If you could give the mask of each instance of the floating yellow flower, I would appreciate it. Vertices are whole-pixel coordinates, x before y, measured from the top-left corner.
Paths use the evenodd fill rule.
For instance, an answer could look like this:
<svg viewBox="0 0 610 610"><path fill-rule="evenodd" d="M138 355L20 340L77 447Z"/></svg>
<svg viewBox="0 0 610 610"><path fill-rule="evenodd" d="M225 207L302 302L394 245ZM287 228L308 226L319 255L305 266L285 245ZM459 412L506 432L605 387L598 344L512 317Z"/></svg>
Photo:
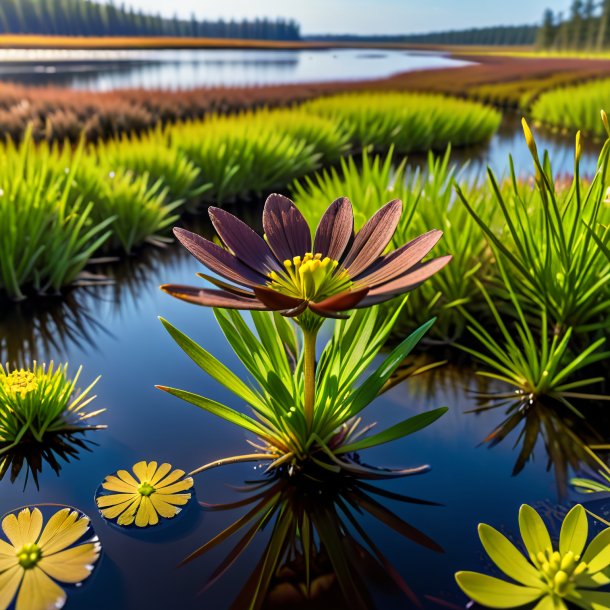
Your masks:
<svg viewBox="0 0 610 610"><path fill-rule="evenodd" d="M17 514L9 514L2 520L2 529L8 541L0 539L0 610L6 610L16 597L15 610L45 610L64 607L67 597L66 592L56 583L75 584L80 583L88 577L99 557L101 547L96 537L79 544L75 544L83 539L89 531L89 519L75 510L64 508L53 514L43 530L43 516L39 508L25 508Z"/></svg>
<svg viewBox="0 0 610 610"><path fill-rule="evenodd" d="M135 478L127 470L120 470L114 475L108 475L102 485L102 490L96 499L97 505L104 517L109 520L117 520L118 525L127 526L134 524L139 527L157 525L160 517L171 520L191 498L191 493L181 493L193 488L193 479L189 477L185 478L185 472L181 470L173 470L170 464L164 463L159 466L155 461L148 462L140 461L132 467Z"/></svg>

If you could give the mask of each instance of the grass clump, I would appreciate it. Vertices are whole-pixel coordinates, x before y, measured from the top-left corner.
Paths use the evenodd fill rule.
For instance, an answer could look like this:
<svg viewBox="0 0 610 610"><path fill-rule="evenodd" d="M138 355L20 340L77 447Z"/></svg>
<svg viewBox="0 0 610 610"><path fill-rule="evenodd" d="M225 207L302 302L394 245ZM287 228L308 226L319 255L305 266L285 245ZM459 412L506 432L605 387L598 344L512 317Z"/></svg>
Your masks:
<svg viewBox="0 0 610 610"><path fill-rule="evenodd" d="M89 424L88 420L103 412L104 409L88 413L83 410L95 399L91 392L99 377L82 392L77 392L77 384L82 370L80 367L74 377L69 377L67 364L56 367L52 361L47 365L34 362L31 367L18 369L0 366L0 456L10 451L21 443L30 442L43 443L48 435L77 432L100 428Z"/></svg>
<svg viewBox="0 0 610 610"><path fill-rule="evenodd" d="M350 134L352 145L358 148L372 146L379 150L386 150L391 146L401 153L432 150L444 150L449 143L459 146L482 142L490 138L500 126L501 114L492 108L475 102L436 95L385 92L381 93L363 93L345 94L319 98L305 103L302 108L313 114L329 118Z"/></svg>
<svg viewBox="0 0 610 610"><path fill-rule="evenodd" d="M607 106L610 95L610 79L602 79L567 87L559 88L543 93L533 104L531 110L531 117L540 123L557 127L583 131L605 139L606 133L603 125L599 119L600 109Z"/></svg>

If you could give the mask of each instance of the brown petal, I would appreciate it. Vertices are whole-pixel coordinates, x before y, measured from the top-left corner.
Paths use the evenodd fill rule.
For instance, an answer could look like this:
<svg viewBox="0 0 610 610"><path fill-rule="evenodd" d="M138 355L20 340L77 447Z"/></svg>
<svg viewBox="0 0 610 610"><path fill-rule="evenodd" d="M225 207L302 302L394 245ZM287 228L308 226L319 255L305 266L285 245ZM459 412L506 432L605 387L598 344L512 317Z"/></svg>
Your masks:
<svg viewBox="0 0 610 610"><path fill-rule="evenodd" d="M266 238L272 251L281 262L296 256L302 256L306 253L311 251L311 231L304 217L291 200L281 195L273 194L267 198L263 213L263 226Z"/></svg>
<svg viewBox="0 0 610 610"><path fill-rule="evenodd" d="M259 286L253 289L257 298L266 305L268 309L275 311L279 311L292 309L301 305L303 299L288 296L271 289Z"/></svg>
<svg viewBox="0 0 610 610"><path fill-rule="evenodd" d="M402 202L398 200L393 200L380 209L363 227L356 235L352 246L343 263L351 278L358 276L370 266L383 252L389 243L399 222L402 211Z"/></svg>
<svg viewBox="0 0 610 610"><path fill-rule="evenodd" d="M253 269L264 275L270 271L280 269L277 261L265 240L249 226L233 215L219 208L210 207L208 211L211 220L218 234L228 249L232 251L237 258Z"/></svg>
<svg viewBox="0 0 610 610"><path fill-rule="evenodd" d="M179 285L168 284L161 286L161 290L174 297L187 302L203 306L212 307L218 307L230 309L265 310L269 309L264 304L252 296L251 298L240 296L221 290L202 289L195 287Z"/></svg>
<svg viewBox="0 0 610 610"><path fill-rule="evenodd" d="M352 309L366 296L369 291L368 286L360 289L351 291L346 291L327 298L317 303L310 302L309 307L314 311L318 310L331 312L344 311Z"/></svg>
<svg viewBox="0 0 610 610"><path fill-rule="evenodd" d="M331 204L322 217L317 228L314 241L313 253L320 253L324 256L327 256L333 260L339 261L345 250L353 237L354 225L353 211L350 199L343 197L336 200Z"/></svg>
<svg viewBox="0 0 610 610"><path fill-rule="evenodd" d="M201 278L209 282L218 288L225 291L241 296L252 297L252 292L237 286L230 284L219 279L213 276L208 275L203 273L197 273L196 275Z"/></svg>
<svg viewBox="0 0 610 610"><path fill-rule="evenodd" d="M306 310L308 305L307 301L302 301L298 306L292 309L280 312L282 316L286 317L293 318L298 316Z"/></svg>
<svg viewBox="0 0 610 610"><path fill-rule="evenodd" d="M266 278L241 262L230 253L223 248L194 233L176 227L173 232L177 238L192 255L211 270L227 279L246 286L252 287L267 282Z"/></svg>
<svg viewBox="0 0 610 610"><path fill-rule="evenodd" d="M410 291L414 289L448 264L452 258L451 254L420 264L414 269L390 282L372 289L358 307L363 307L372 305L386 301L396 296Z"/></svg>
<svg viewBox="0 0 610 610"><path fill-rule="evenodd" d="M353 280L360 281L372 288L373 287L392 280L397 277L405 273L424 258L436 244L443 235L442 231L436 230L432 230L416 238L402 247L379 259L365 272Z"/></svg>

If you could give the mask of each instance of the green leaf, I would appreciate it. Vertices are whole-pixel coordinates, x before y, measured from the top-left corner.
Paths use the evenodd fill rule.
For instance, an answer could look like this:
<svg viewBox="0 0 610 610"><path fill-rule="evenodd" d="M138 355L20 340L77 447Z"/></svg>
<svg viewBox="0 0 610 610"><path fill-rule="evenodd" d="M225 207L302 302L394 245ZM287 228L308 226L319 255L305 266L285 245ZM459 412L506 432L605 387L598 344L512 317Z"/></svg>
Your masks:
<svg viewBox="0 0 610 610"><path fill-rule="evenodd" d="M541 583L539 572L505 536L490 526L485 524L480 524L478 530L480 539L486 552L495 564L509 577L524 585L535 587L540 587Z"/></svg>
<svg viewBox="0 0 610 610"><path fill-rule="evenodd" d="M259 397L247 386L229 369L217 359L191 339L172 325L168 321L163 318L159 318L166 329L181 349L202 369L213 378L248 403L257 409L265 411L267 410Z"/></svg>
<svg viewBox="0 0 610 610"><path fill-rule="evenodd" d="M607 528L598 534L590 543L582 557L582 561L587 562L589 569L589 574L594 574L606 568L610 565L610 528Z"/></svg>
<svg viewBox="0 0 610 610"><path fill-rule="evenodd" d="M349 416L354 416L367 406L376 397L383 386L400 364L412 350L435 322L435 318L433 318L412 333L390 353L378 369L367 378L357 390L353 393L349 411Z"/></svg>
<svg viewBox="0 0 610 610"><path fill-rule="evenodd" d="M465 594L478 603L493 608L512 608L532 602L540 598L544 593L541 589L526 587L509 583L490 576L472 572L458 572L455 576L457 583Z"/></svg>
<svg viewBox="0 0 610 610"><path fill-rule="evenodd" d="M257 421L222 404L202 396L182 390L163 386L156 386L157 388L181 399L245 429L269 439L269 436Z"/></svg>
<svg viewBox="0 0 610 610"><path fill-rule="evenodd" d="M340 448L334 453L342 453L358 451L393 441L416 432L430 425L448 411L448 407L443 407L414 416L379 433Z"/></svg>
<svg viewBox="0 0 610 610"><path fill-rule="evenodd" d="M567 596L568 600L587 610L606 610L610 609L610 593L607 592L591 591L579 589Z"/></svg>
<svg viewBox="0 0 610 610"><path fill-rule="evenodd" d="M559 550L562 555L566 554L568 551L572 551L575 555L581 555L586 543L588 535L588 523L585 509L580 505L575 505L566 516L562 524L560 536Z"/></svg>
<svg viewBox="0 0 610 610"><path fill-rule="evenodd" d="M519 525L522 538L529 554L536 556L539 552L543 552L552 548L552 544L550 536L546 527L540 515L530 506L525 504L521 506L519 514Z"/></svg>

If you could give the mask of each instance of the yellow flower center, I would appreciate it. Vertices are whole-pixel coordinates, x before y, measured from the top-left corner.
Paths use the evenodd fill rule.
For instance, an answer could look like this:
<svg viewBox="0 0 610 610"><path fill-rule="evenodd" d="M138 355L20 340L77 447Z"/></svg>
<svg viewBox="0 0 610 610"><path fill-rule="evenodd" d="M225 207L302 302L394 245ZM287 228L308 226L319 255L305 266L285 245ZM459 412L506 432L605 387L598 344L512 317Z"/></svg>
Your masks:
<svg viewBox="0 0 610 610"><path fill-rule="evenodd" d="M4 375L2 380L0 381L8 393L16 395L20 394L22 398L28 393L37 389L38 387L38 383L36 375L32 372L27 370L22 369L20 370L13 371L7 375Z"/></svg>
<svg viewBox="0 0 610 610"><path fill-rule="evenodd" d="M17 554L17 558L20 566L27 570L35 567L42 557L42 553L40 548L35 544L26 544Z"/></svg>
<svg viewBox="0 0 610 610"><path fill-rule="evenodd" d="M142 495L143 496L148 497L155 493L156 489L148 482L142 482L138 488L138 493Z"/></svg>
<svg viewBox="0 0 610 610"><path fill-rule="evenodd" d="M558 552L547 548L545 552L539 552L536 557L542 580L549 586L549 590L561 597L567 597L575 588L577 578L588 571L588 565L584 562L580 561L580 556L570 551L562 555Z"/></svg>
<svg viewBox="0 0 610 610"><path fill-rule="evenodd" d="M321 254L306 253L303 257L297 256L292 259L285 260L283 264L285 270L278 272L271 272L267 275L270 279L268 287L285 295L306 300L314 300L318 301L349 289L352 283L347 272L339 267L338 261L333 260L328 257L323 258Z"/></svg>

